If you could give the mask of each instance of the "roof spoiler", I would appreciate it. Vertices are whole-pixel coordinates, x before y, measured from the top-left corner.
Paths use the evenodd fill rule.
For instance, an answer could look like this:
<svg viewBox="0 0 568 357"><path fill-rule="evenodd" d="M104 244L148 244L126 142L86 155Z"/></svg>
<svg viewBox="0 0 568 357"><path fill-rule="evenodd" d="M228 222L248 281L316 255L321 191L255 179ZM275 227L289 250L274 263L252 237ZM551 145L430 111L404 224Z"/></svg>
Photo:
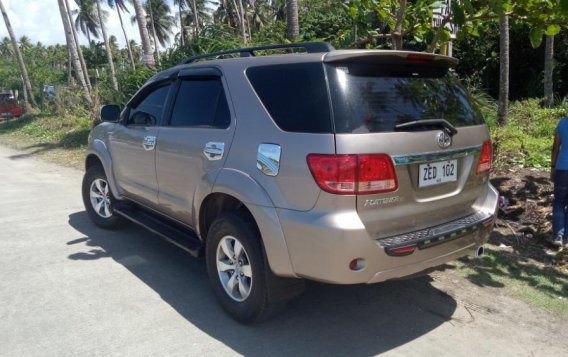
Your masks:
<svg viewBox="0 0 568 357"><path fill-rule="evenodd" d="M441 67L454 67L459 62L456 58L435 54L421 52L407 51L381 50L336 50L325 55L323 61L327 63L342 62L364 62L381 63L406 62L413 63L430 64Z"/></svg>

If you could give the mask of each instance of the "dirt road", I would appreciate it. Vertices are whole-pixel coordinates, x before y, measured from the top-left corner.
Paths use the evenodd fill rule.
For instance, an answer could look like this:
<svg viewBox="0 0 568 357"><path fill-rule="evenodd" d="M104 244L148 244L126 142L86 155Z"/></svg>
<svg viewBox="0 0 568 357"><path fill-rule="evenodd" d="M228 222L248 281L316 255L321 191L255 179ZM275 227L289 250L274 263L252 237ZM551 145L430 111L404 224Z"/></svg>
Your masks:
<svg viewBox="0 0 568 357"><path fill-rule="evenodd" d="M284 312L268 322L252 327L242 326L228 318L217 304L209 287L203 260L193 258L144 230L133 226L118 232L104 231L91 224L82 206L80 195L81 172L32 159L22 153L0 147L0 356L97 356L120 355L145 356L165 355L178 356L211 355L285 356L308 355L343 356L368 356L382 354L389 356L557 356L568 354L568 323L510 298L494 289L475 286L450 267L427 277L368 286L337 286L309 283L305 294L290 303Z"/></svg>

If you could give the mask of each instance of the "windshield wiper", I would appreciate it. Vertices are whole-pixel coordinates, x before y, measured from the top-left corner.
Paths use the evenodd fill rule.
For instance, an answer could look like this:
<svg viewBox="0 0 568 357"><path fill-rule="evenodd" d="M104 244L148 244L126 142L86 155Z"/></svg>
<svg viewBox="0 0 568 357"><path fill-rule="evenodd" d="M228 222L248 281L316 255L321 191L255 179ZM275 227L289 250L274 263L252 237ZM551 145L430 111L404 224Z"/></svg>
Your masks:
<svg viewBox="0 0 568 357"><path fill-rule="evenodd" d="M414 130L420 130L426 127L436 127L444 129L450 136L453 136L459 132L452 124L447 121L443 119L430 119L426 120L413 121L399 124L395 126L395 130L400 131L416 129Z"/></svg>

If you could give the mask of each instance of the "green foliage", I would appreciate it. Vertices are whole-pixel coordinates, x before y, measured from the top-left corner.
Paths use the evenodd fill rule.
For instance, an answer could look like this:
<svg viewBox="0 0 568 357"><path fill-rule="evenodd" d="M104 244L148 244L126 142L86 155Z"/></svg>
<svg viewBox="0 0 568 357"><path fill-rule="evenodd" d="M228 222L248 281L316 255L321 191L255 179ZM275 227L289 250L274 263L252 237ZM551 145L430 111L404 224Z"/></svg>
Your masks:
<svg viewBox="0 0 568 357"><path fill-rule="evenodd" d="M554 108L542 108L537 98L511 103L509 121L505 127L496 126L490 121L494 150L495 160L495 165L503 167L513 166L543 168L550 168L550 153L555 130L559 117L568 116L568 105L564 105Z"/></svg>
<svg viewBox="0 0 568 357"><path fill-rule="evenodd" d="M243 47L241 43L231 29L223 25L212 25L201 28L200 35L196 38L194 38L184 46L178 46L167 50L162 58L161 69L169 68L177 65L187 58L197 54L210 53L225 50Z"/></svg>
<svg viewBox="0 0 568 357"><path fill-rule="evenodd" d="M102 104L112 104L125 105L126 103L147 80L154 75L154 72L142 66L138 66L134 72L130 71L122 71L117 73L117 80L119 84L119 91L115 91L112 87L110 80L100 82L97 88L97 94L99 98L99 102Z"/></svg>

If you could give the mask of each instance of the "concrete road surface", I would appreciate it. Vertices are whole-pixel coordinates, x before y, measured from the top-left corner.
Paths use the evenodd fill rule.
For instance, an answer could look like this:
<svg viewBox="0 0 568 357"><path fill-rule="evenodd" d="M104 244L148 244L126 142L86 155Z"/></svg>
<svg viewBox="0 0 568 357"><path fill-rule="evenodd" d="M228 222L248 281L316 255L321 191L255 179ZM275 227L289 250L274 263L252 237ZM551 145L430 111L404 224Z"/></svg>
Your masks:
<svg viewBox="0 0 568 357"><path fill-rule="evenodd" d="M152 234L132 225L118 232L105 231L92 225L83 209L80 193L82 172L33 159L23 153L0 147L0 356L234 356L367 356L383 354L390 356L558 356L567 353L566 344L548 340L546 328L513 324L501 315L475 311L433 285L429 277L369 286L332 286L309 282L305 294L291 302L283 312L268 322L255 326L242 326L227 317L216 302L208 283L203 260L193 258Z"/></svg>

